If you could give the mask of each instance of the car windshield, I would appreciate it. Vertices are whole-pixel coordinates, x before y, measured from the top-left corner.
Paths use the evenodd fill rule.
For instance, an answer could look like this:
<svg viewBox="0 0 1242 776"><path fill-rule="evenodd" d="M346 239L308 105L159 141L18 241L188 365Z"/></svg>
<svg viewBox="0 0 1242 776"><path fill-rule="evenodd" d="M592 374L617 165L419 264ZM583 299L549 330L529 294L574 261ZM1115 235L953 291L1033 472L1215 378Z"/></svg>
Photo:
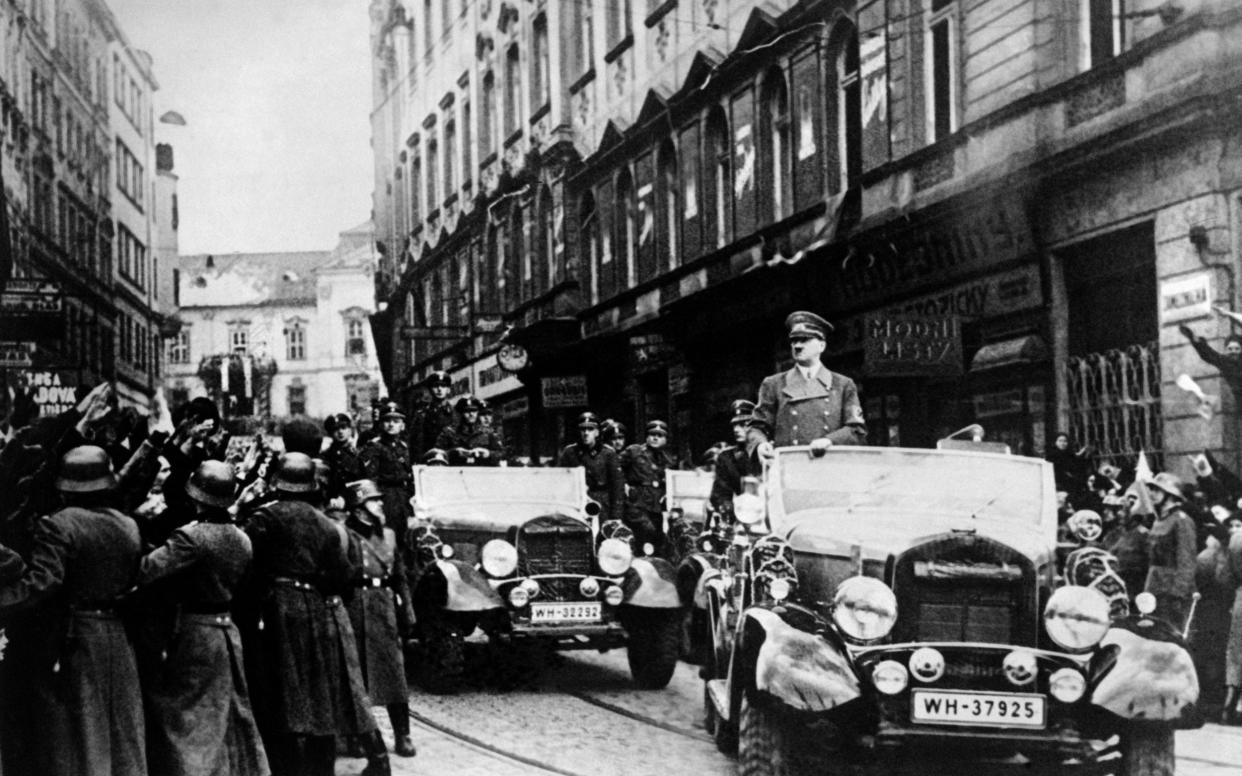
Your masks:
<svg viewBox="0 0 1242 776"><path fill-rule="evenodd" d="M1036 526L1042 521L1044 508L1056 501L1044 499L1045 479L1042 462L1034 458L929 450L890 448L831 448L825 456L816 459L800 449L780 452L780 496L785 513L791 516L802 510L841 510L864 518L869 514L928 514L1024 521Z"/></svg>
<svg viewBox="0 0 1242 776"><path fill-rule="evenodd" d="M555 503L580 506L585 500L585 488L582 470L565 468L449 467L417 467L416 472L416 491L421 499L428 503L443 504L480 501L498 501Z"/></svg>

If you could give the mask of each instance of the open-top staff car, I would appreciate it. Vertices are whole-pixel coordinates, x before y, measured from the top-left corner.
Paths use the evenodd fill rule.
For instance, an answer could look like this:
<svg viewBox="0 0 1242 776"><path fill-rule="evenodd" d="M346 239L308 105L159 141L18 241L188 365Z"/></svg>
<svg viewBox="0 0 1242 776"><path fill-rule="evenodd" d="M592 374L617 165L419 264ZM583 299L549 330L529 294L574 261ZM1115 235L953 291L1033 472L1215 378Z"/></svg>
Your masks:
<svg viewBox="0 0 1242 776"><path fill-rule="evenodd" d="M1180 633L1153 615L1147 601L1136 615L1112 618L1104 595L1089 587L1059 585L1055 564L1056 499L1050 464L1032 458L959 450L835 447L819 454L803 447L778 449L766 472L764 493L734 507L739 523L764 527L764 537L744 543L740 559L706 581L712 645L704 672L707 719L722 750L738 749L742 774L828 774L860 770L933 772L938 766L973 769L982 760L993 770L1019 766L1025 771L1172 774L1174 729L1196 725L1197 678Z"/></svg>
<svg viewBox="0 0 1242 776"><path fill-rule="evenodd" d="M414 468L416 499L412 543L417 549L411 563L411 594L426 663L423 673L432 690L453 690L462 671L464 640L479 627L497 647L532 639L557 649L609 649L627 645L631 672L639 686L655 688L668 684L678 657L681 609L670 564L658 558L635 558L628 542L599 536L598 505L588 499L582 468L507 468L420 466Z"/></svg>

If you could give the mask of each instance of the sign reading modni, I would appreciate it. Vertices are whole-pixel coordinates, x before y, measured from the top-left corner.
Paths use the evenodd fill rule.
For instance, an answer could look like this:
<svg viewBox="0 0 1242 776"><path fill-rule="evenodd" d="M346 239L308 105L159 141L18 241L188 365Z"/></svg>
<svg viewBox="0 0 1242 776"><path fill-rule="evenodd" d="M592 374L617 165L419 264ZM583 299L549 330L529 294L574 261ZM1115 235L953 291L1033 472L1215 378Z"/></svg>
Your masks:
<svg viewBox="0 0 1242 776"><path fill-rule="evenodd" d="M864 355L865 373L869 376L957 376L963 373L960 321L956 316L927 317L911 315L875 314L867 316L865 324Z"/></svg>

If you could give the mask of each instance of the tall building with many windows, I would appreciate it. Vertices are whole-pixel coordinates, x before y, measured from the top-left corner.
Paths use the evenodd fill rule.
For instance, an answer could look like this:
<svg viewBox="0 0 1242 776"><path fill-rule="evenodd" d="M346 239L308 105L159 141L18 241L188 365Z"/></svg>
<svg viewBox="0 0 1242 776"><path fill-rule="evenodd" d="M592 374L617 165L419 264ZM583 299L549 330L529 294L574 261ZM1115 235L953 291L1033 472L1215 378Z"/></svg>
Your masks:
<svg viewBox="0 0 1242 776"><path fill-rule="evenodd" d="M373 4L375 215L382 252L375 326L390 380L413 389L431 369L449 369L458 388L493 400L518 453L547 458L585 405L635 426L656 416L671 421L674 443L691 455L726 434L728 400L753 396L762 377L790 363L781 321L791 309L811 309L837 323L824 362L860 383L873 443L921 446L975 421L1022 453L1041 454L1056 430L1067 430L1097 458L1131 462L1142 452L1175 470L1189 467L1183 454L1208 449L1237 466L1240 439L1236 397L1177 331L1184 324L1219 348L1231 324L1213 309L1235 310L1242 227L1239 126L1242 7L1225 0L769 0L626 0L427 2L376 0ZM1195 378L1216 404L1175 387L1181 373Z"/></svg>

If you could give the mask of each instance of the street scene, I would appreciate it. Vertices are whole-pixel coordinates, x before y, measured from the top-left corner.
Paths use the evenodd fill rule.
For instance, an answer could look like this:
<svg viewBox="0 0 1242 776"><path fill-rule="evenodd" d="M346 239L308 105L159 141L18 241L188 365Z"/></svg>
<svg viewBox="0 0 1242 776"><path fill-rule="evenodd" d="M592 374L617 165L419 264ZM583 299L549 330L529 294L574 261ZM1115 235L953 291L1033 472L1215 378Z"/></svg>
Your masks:
<svg viewBox="0 0 1242 776"><path fill-rule="evenodd" d="M1242 769L1242 29L1242 5L1230 0L220 0L0 0L0 776L275 776L739 774L746 776L997 773L1222 776Z"/></svg>

